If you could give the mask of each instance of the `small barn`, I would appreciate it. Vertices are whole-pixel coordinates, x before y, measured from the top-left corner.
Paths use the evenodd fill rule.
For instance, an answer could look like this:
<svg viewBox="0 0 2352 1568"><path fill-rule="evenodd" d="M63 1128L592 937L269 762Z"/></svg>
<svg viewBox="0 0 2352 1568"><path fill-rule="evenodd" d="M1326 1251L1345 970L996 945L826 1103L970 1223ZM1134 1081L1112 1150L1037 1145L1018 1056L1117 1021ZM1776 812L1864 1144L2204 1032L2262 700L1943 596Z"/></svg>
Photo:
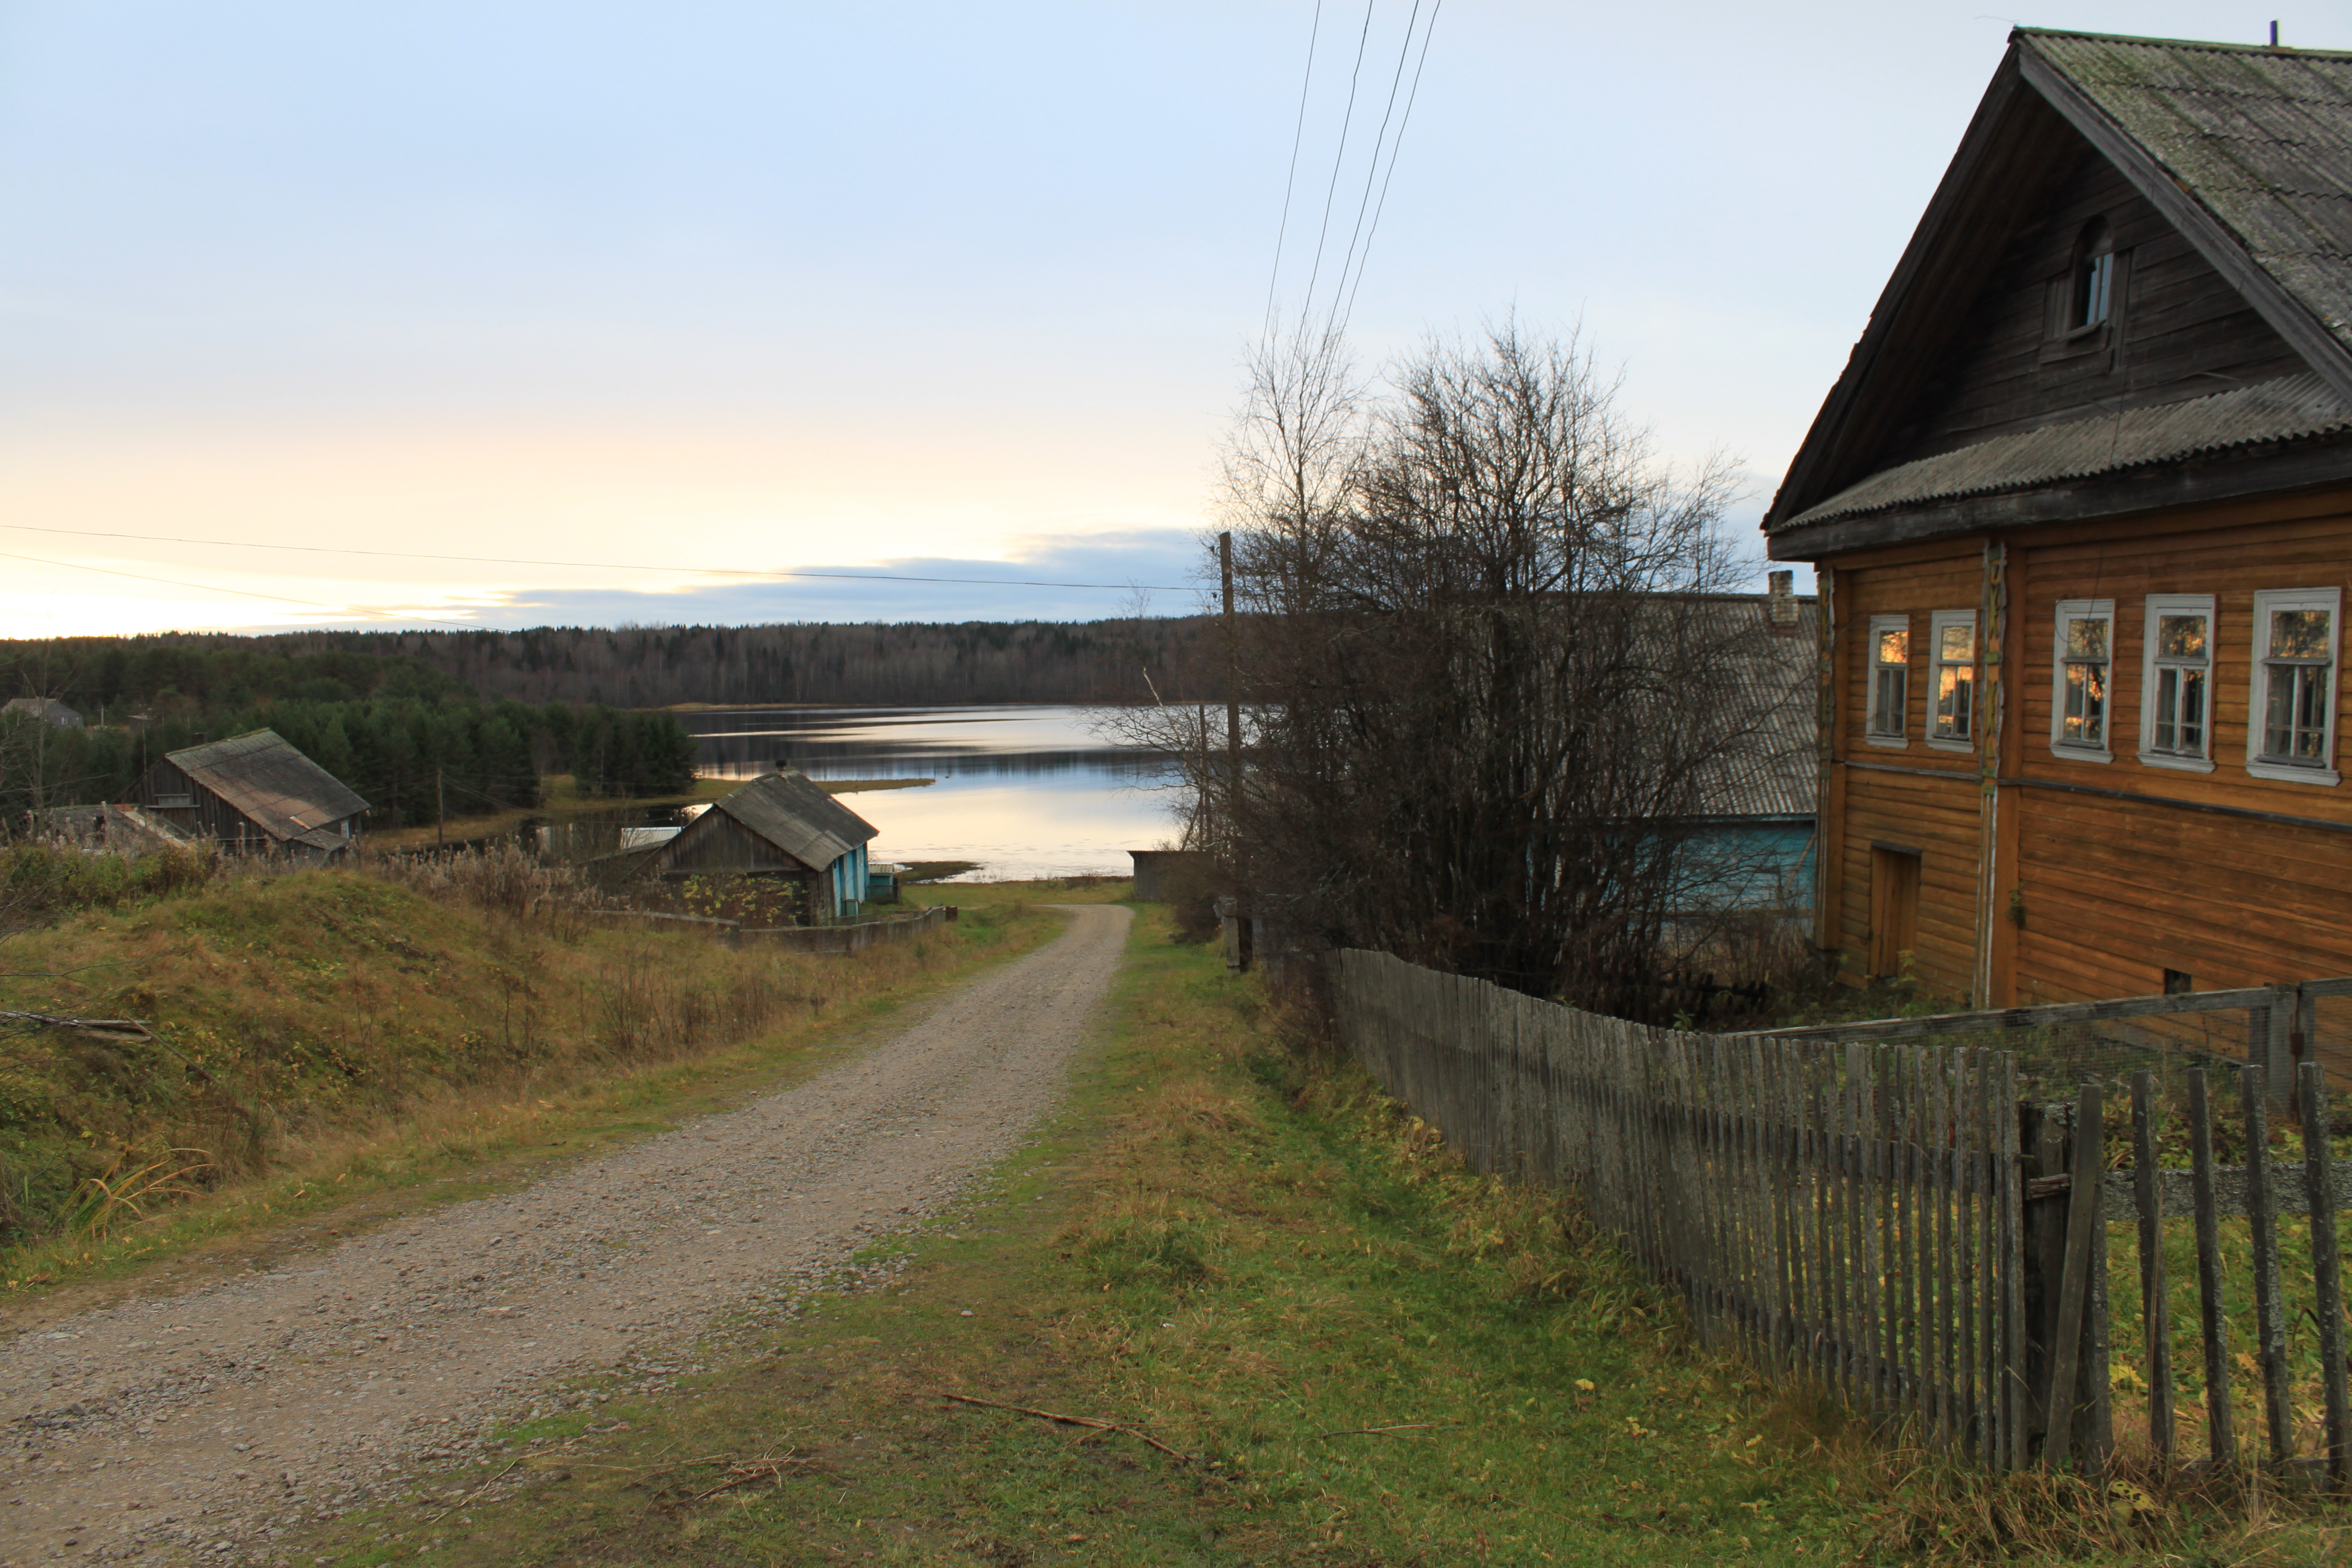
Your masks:
<svg viewBox="0 0 2352 1568"><path fill-rule="evenodd" d="M235 852L279 852L303 858L331 859L341 856L352 845L370 804L271 730L262 730L170 752L137 781L130 803L195 840L210 839Z"/></svg>
<svg viewBox="0 0 2352 1568"><path fill-rule="evenodd" d="M796 769L785 768L752 780L717 802L661 848L647 871L665 879L700 876L748 876L795 880L805 889L805 906L815 919L844 919L858 913L868 889L867 846L877 830Z"/></svg>

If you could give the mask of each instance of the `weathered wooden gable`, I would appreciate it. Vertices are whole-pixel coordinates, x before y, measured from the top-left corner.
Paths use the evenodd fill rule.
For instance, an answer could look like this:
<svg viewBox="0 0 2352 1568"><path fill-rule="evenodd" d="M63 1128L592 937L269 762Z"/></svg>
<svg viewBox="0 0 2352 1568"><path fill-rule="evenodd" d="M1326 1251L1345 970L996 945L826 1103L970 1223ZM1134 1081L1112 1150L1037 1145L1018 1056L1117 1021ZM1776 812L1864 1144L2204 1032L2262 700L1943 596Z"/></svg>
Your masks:
<svg viewBox="0 0 2352 1568"><path fill-rule="evenodd" d="M1957 289L1950 297L1962 316L1957 334L1920 376L1907 413L1894 424L1871 468L1905 462L2055 422L2174 401L2305 371L2304 361L2223 275L2095 148L2069 127L2055 123L2043 132L2052 171L2044 189L2014 220L2006 246L1986 262L1971 296ZM2115 306L2106 327L2069 338L2060 320L2070 300L2079 244L2103 223L2116 259Z"/></svg>

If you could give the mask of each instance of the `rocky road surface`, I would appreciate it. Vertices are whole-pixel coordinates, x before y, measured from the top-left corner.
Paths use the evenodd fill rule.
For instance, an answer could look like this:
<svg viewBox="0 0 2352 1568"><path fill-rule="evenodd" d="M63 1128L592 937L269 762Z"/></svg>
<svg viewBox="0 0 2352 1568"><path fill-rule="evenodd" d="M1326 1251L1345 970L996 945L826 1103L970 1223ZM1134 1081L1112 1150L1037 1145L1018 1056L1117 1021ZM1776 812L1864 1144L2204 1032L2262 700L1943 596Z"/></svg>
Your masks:
<svg viewBox="0 0 2352 1568"><path fill-rule="evenodd" d="M1125 909L1082 905L1066 933L1034 953L979 977L817 1079L500 1195L396 1221L330 1249L181 1294L143 1296L22 1333L0 1347L0 1568L61 1561L267 1559L288 1530L358 1505L388 1485L498 1448L496 1424L661 1385L692 1367L696 1343L720 1315L778 1310L803 1296L875 1239L935 1213L1003 1157L1055 1099L1104 998L1129 926Z"/></svg>

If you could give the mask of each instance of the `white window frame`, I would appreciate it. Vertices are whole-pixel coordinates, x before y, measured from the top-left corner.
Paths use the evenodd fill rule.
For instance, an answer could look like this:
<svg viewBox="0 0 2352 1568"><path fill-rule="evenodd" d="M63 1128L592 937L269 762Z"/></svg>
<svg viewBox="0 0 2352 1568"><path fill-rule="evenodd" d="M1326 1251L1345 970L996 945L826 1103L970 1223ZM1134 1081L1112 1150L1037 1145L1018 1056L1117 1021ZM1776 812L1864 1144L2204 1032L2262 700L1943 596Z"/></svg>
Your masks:
<svg viewBox="0 0 2352 1568"><path fill-rule="evenodd" d="M2105 763L2112 761L2116 657L2114 601L2110 599L2059 601L2055 610L2052 666L2052 703L2049 742L2053 755L2063 759ZM2100 744L2095 746L2063 739L2067 631L2072 622L2102 619L2106 625L2106 681Z"/></svg>
<svg viewBox="0 0 2352 1568"><path fill-rule="evenodd" d="M1924 740L1928 748L1971 754L1976 749L1980 690L1981 649L1977 644L1977 611L1970 609L1931 612L1927 666L1929 676ZM1944 631L1950 626L1966 626L1970 634L1971 657L1967 667L1969 688L1966 722L1969 733L1962 738L1937 734L1942 673L1948 667L1943 658Z"/></svg>
<svg viewBox="0 0 2352 1568"><path fill-rule="evenodd" d="M2254 596L2249 709L2247 716L2247 770L2252 776L2284 782L2335 786L2341 783L2341 774L2335 764L2337 736L2343 632L2340 587L2258 591ZM2263 752L2267 722L2267 642L2270 615L2276 610L2321 609L2329 614L2329 655L2325 679L2328 701L2323 766L2313 766L2264 758Z"/></svg>
<svg viewBox="0 0 2352 1568"><path fill-rule="evenodd" d="M2219 626L2215 596L2210 595L2165 594L2148 595L2145 604L2138 759L2143 765L2200 773L2212 773L2215 696ZM2158 629L2162 616L2185 613L2201 615L2207 623L2202 745L2198 754L2157 751L2155 744L2159 689Z"/></svg>
<svg viewBox="0 0 2352 1568"><path fill-rule="evenodd" d="M1882 633L1900 630L1908 637L1912 626L1909 614L1873 615L1869 619L1865 656L1865 740L1872 745L1893 749L1908 749L1909 670L1912 663L1907 640L1905 669L1903 711L1895 715L1894 731L1882 732L1878 651Z"/></svg>

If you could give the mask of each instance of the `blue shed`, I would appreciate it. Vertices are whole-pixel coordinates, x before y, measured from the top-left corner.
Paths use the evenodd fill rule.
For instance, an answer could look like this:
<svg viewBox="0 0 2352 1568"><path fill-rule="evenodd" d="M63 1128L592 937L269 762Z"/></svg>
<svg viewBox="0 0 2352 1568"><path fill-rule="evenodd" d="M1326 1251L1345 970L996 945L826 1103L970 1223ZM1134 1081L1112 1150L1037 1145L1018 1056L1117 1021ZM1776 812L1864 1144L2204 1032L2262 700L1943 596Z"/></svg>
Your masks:
<svg viewBox="0 0 2352 1568"><path fill-rule="evenodd" d="M721 798L664 846L648 870L664 878L737 875L790 879L806 889L809 914L815 920L853 918L859 912L868 889L868 844L878 831L796 769L787 768L758 777Z"/></svg>

